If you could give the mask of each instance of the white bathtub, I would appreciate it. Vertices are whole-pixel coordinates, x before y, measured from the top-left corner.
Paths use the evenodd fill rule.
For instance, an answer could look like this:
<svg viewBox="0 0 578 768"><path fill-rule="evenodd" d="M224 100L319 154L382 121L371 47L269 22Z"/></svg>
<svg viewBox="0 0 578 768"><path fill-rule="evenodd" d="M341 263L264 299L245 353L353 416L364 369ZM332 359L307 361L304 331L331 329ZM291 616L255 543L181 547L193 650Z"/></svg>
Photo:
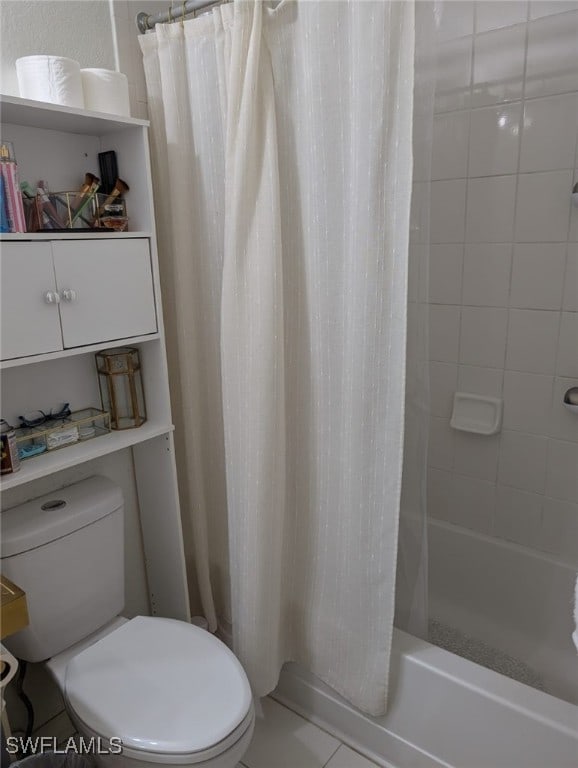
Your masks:
<svg viewBox="0 0 578 768"><path fill-rule="evenodd" d="M388 713L382 719L365 716L313 676L293 664L286 665L274 696L382 765L400 768L431 768L436 765L457 768L578 768L578 707L570 701L578 701L578 657L571 642L571 603L575 566L447 524L434 521L430 524L430 615L527 663L539 673L551 695L527 686L395 629L392 656L392 681Z"/></svg>
<svg viewBox="0 0 578 768"><path fill-rule="evenodd" d="M575 768L578 764L578 707L535 690L395 629L392 656L392 681L388 713L383 718L373 718L361 713L312 675L293 664L286 665L277 688L273 696L379 764L393 768L433 768L439 766L458 768Z"/></svg>
<svg viewBox="0 0 578 768"><path fill-rule="evenodd" d="M429 524L429 615L526 663L541 677L548 693L578 705L578 657L571 639L573 629L572 606L577 566L553 557L449 524L433 520Z"/></svg>

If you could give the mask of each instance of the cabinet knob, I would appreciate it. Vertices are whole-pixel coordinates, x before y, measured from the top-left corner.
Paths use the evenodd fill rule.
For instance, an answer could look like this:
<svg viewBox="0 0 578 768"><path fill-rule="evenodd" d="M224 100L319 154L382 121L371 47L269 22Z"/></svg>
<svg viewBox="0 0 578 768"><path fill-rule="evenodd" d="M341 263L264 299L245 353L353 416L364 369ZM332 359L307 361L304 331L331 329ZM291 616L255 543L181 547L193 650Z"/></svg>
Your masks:
<svg viewBox="0 0 578 768"><path fill-rule="evenodd" d="M75 290L71 289L64 289L62 294L64 302L65 301L71 303L77 300L77 293Z"/></svg>
<svg viewBox="0 0 578 768"><path fill-rule="evenodd" d="M55 291L47 291L44 295L44 299L46 303L51 304L56 304L60 303L60 295Z"/></svg>

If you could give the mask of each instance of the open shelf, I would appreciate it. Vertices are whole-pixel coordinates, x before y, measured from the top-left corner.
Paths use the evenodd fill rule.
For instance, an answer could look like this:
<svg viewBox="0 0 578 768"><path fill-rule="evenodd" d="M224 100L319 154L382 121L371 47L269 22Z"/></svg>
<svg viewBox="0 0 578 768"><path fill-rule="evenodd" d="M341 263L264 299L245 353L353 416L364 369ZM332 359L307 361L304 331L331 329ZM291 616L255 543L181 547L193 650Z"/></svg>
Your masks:
<svg viewBox="0 0 578 768"><path fill-rule="evenodd" d="M2 122L64 132L88 135L103 135L107 133L116 133L125 129L135 127L149 127L149 121L140 119L96 112L4 95L0 95L0 106L2 110Z"/></svg>
<svg viewBox="0 0 578 768"><path fill-rule="evenodd" d="M151 237L151 231L135 231L115 232L111 230L104 230L97 232L93 231L83 232L79 231L73 232L58 232L48 230L44 231L31 233L2 233L0 236L0 242L25 241L42 241L65 240L110 239L147 238Z"/></svg>
<svg viewBox="0 0 578 768"><path fill-rule="evenodd" d="M114 431L108 434L43 454L23 461L18 472L2 477L0 484L0 490L4 491L54 473L111 453L136 445L158 436L172 432L174 427L170 424L147 421L142 427L121 431Z"/></svg>
<svg viewBox="0 0 578 768"><path fill-rule="evenodd" d="M0 361L0 370L20 367L26 365L36 364L68 357L72 357L93 352L97 352L103 349L119 347L130 346L139 343L156 340L160 338L160 334L157 333L107 341L87 346L75 347L44 354L17 358Z"/></svg>

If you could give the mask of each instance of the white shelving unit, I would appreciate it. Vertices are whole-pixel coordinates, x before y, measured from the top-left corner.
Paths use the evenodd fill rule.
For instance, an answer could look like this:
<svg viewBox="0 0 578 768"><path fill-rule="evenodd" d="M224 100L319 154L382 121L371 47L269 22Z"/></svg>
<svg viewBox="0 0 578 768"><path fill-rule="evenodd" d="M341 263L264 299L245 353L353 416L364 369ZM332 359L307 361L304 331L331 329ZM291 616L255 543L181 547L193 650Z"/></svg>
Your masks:
<svg viewBox="0 0 578 768"><path fill-rule="evenodd" d="M190 613L177 485L151 183L147 121L102 114L10 97L0 96L1 138L13 142L21 178L34 184L43 178L53 190L78 190L86 172L98 173L98 152L116 150L120 176L130 184L127 202L130 231L122 233L67 232L10 234L0 235L1 329L2 417L14 424L21 413L50 407L52 403L69 401L73 410L100 405L94 353L102 349L129 345L139 348L148 418L140 428L116 432L25 460L18 472L1 478L1 492L122 450L132 450L151 610L155 614L189 621ZM58 293L58 302L47 301L46 292ZM64 292L73 299L59 301Z"/></svg>

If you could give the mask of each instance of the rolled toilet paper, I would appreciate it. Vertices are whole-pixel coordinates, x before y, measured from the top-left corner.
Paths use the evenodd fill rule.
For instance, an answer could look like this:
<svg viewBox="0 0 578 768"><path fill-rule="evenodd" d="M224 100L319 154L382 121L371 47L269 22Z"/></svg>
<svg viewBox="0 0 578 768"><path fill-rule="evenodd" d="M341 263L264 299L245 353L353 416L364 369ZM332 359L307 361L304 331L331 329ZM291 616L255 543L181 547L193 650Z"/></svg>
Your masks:
<svg viewBox="0 0 578 768"><path fill-rule="evenodd" d="M84 108L84 99L79 62L65 57L45 55L34 55L20 58L16 60L16 67L20 96L24 98L79 108Z"/></svg>
<svg viewBox="0 0 578 768"><path fill-rule="evenodd" d="M106 113L130 116L129 90L127 77L122 72L96 68L81 69L81 74L84 97L85 109Z"/></svg>
<svg viewBox="0 0 578 768"><path fill-rule="evenodd" d="M18 661L4 646L0 644L0 688L4 688L13 678L16 674L18 670Z"/></svg>

